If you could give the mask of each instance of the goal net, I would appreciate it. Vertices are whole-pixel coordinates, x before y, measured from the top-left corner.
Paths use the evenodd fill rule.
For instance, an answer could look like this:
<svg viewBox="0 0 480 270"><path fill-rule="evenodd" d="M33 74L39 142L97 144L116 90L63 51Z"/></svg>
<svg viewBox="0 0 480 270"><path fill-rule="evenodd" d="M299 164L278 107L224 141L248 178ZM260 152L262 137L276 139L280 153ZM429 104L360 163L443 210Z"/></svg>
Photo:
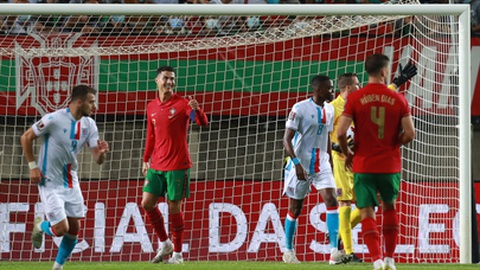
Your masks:
<svg viewBox="0 0 480 270"><path fill-rule="evenodd" d="M0 260L54 260L61 239L46 237L42 248L34 249L30 241L33 218L46 215L39 201L37 187L29 182L29 172L19 141L21 134L43 115L68 105L72 85L89 84L98 90L98 109L94 114L101 136L111 145L108 160L101 166L95 165L88 150L81 154L79 174L87 211L71 261L147 261L153 258L159 243L140 206L143 178L141 166L146 134L146 104L158 96L154 80L158 66L170 65L176 69L176 93L196 98L210 120L208 127L190 126L188 143L194 165L191 171L191 196L183 205L185 221L184 258L189 261L206 260L280 260L285 247L284 224L288 201L283 195L282 167L285 156L282 143L286 117L293 104L310 96L310 81L315 75L326 74L334 80L346 72L356 72L364 85L367 81L363 60L372 53L387 54L392 61L392 80L399 66L411 61L418 66L418 75L400 89L409 101L417 130L417 138L403 149L403 170L400 196L398 202L400 225L396 262L460 262L461 228L469 228L462 221L460 193L464 168L469 171L469 153L461 150L469 134L465 130L465 103L460 86L466 86L463 77L461 42L470 42L462 33L457 5L450 14L437 5L425 6L412 1L379 5L304 5L300 13L297 5L273 5L269 6L187 5L123 5L120 15L116 5L71 4L47 5L48 12L41 12L46 5L0 5L0 152ZM314 190L306 199L297 230L295 245L298 258L302 261L325 261L330 254L325 221L326 207ZM353 230L355 253L367 261L371 261L358 224ZM403 6L412 6L428 15L394 12ZM168 229L168 210L163 200L158 204ZM384 16L377 15L376 8L385 8Z"/></svg>

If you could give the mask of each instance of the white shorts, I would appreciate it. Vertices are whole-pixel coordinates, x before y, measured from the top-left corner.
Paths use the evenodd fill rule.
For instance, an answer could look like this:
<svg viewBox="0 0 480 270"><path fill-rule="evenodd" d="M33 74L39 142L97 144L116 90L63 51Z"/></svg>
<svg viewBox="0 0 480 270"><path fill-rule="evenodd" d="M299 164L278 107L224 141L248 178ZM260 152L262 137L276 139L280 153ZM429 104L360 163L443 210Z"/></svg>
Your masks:
<svg viewBox="0 0 480 270"><path fill-rule="evenodd" d="M285 170L285 176L284 189L283 194L285 194L290 198L299 200L304 199L311 190L311 184L318 190L329 188L336 188L335 182L332 171L329 167L316 174L309 174L306 181L302 181L297 179L296 171L294 166L287 166Z"/></svg>
<svg viewBox="0 0 480 270"><path fill-rule="evenodd" d="M52 226L58 223L68 217L79 218L85 218L86 208L84 205L84 199L81 190L77 187L67 189L63 187L54 188L50 187L39 186L39 193L41 200L43 204L45 214L48 220Z"/></svg>

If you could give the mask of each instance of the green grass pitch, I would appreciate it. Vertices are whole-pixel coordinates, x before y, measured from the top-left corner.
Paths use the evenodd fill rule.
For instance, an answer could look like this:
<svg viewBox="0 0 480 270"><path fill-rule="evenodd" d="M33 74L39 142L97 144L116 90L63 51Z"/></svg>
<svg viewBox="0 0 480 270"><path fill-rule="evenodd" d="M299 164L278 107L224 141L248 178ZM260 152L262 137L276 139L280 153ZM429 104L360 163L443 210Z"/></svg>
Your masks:
<svg viewBox="0 0 480 270"><path fill-rule="evenodd" d="M112 270L116 269L127 270L139 270L160 269L164 270L173 269L181 269L185 270L190 269L195 270L199 269L212 270L282 270L298 269L304 270L317 269L344 270L372 270L374 264L370 263L339 265L335 265L331 266L325 263L315 263L309 262L296 265L286 264L279 262L263 262L241 261L234 262L232 261L212 261L208 262L186 262L182 265L152 264L148 262L114 262L110 263L84 262L69 262L64 266L64 270L89 270L93 269L102 270ZM453 269L458 270L480 270L480 265L476 264L399 264L396 265L398 270L449 270ZM53 262L10 262L0 261L0 269L3 270L45 270L49 270L53 267Z"/></svg>

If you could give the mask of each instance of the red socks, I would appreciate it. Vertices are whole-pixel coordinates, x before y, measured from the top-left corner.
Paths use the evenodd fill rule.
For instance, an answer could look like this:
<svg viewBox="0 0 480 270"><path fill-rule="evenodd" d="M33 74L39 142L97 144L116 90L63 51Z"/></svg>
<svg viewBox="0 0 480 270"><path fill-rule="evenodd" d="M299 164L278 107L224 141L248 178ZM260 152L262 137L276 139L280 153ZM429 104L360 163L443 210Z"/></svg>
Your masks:
<svg viewBox="0 0 480 270"><path fill-rule="evenodd" d="M150 222L154 228L155 233L162 242L167 240L168 236L166 232L164 224L164 220L161 213L157 207L155 207L155 208L149 211L147 211L147 215L150 220Z"/></svg>
<svg viewBox="0 0 480 270"><path fill-rule="evenodd" d="M364 240L364 242L367 246L368 248L373 261L375 261L379 259L381 259L380 246L379 237L379 233L377 229L377 225L375 219L371 218L366 218L361 221L362 225L362 232Z"/></svg>
<svg viewBox="0 0 480 270"><path fill-rule="evenodd" d="M172 241L174 245L174 252L182 252L182 248L184 232L184 220L181 212L176 214L171 214L169 215L169 219L171 223L172 229L171 227L172 235Z"/></svg>
<svg viewBox="0 0 480 270"><path fill-rule="evenodd" d="M398 229L398 219L396 210L390 210L383 213L383 234L385 242L385 257L389 257L393 258L393 254L394 254L397 243Z"/></svg>

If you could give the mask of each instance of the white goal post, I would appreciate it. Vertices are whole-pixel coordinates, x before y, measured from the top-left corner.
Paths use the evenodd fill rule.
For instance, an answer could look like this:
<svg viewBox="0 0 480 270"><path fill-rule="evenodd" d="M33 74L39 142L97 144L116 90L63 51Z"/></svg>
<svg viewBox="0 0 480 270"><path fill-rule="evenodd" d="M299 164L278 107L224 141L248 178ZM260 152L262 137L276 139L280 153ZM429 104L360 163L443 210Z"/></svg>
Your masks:
<svg viewBox="0 0 480 270"><path fill-rule="evenodd" d="M187 38L177 38L184 34L162 32L166 39L160 43L143 44L139 42L127 44L122 40L126 35L119 35L113 39L113 33L107 37L99 36L99 41L94 40L84 43L91 47L85 49L77 46L64 48L51 42L42 43L48 45L32 48L23 48L22 40L28 40L21 36L12 41L8 34L0 35L0 71L3 66L15 62L16 67L5 67L6 74L22 74L18 62L35 69L35 62L28 62L32 57L42 58L42 54L51 58L65 56L73 57L81 54L92 58L95 63L90 65L87 58L85 66L90 66L94 79L86 80L97 87L101 80L105 80L103 87L114 85L121 96L124 89L127 101L118 106L125 106L124 114L108 111L117 106L117 101L105 97L99 101L107 102L102 112L105 122L99 129L112 139L113 151L121 151L112 156L108 168L98 169L82 156L83 164L80 169L86 186L81 189L90 187L98 196L85 199L95 200L107 194L109 189L117 189L120 197L126 195L127 200L120 199L126 205L123 213L130 213L133 223L142 220L142 216L138 216L138 194L142 184L140 170L137 169L144 149L145 125L134 123L141 112L129 113L128 97L142 99L152 95L132 92L131 81L112 82L115 78L128 78L128 74L133 68L129 63L156 54L155 63L169 63L169 57L175 58L171 65L188 62L182 70L188 71L190 76L213 69L207 78L195 78L196 85L180 84L182 91L203 96L202 101L213 109L218 103L232 103L228 110L234 111L237 109L256 116L253 118L242 118L243 113L232 113L227 117L221 114L211 119L211 123L220 131L204 130L192 126L194 133L189 138L194 165L200 168L192 170L192 186L197 185L194 180L199 179L199 189L205 189L204 194L198 198L199 204L218 189L227 189L231 182L241 181L248 196L258 192L258 197L263 193L281 192L280 190L263 190L269 186L262 183L266 181L280 180L282 149L277 135L271 145L268 143L250 142L255 139L255 132L245 134L239 131L241 124L245 120L249 129L262 130L256 139L269 141L269 133L281 133L284 127L284 114L275 110L286 110L282 104L291 104L280 97L299 99L301 90L279 89L283 85L289 85L283 80L274 83L274 76L296 75L298 70L339 75L343 69L337 71L328 70L338 68L333 64L315 65L317 58L309 58L308 52L302 52L294 64L282 63L280 52L269 52L278 48L267 44L295 44L288 48L289 61L295 58L296 50L302 50L303 44L308 44L312 54L321 49L321 42L312 41L315 37L328 34L334 39L339 37L334 35L350 27L355 28L358 21L356 18L385 16L379 21L388 20L389 17L450 16L451 36L448 33L437 40L448 39L448 47L434 57L449 59L443 62L432 59L430 64L428 59L429 49L422 50L423 43L418 41L411 33L400 37L406 41L400 44L390 41L383 43L383 37L369 37L364 41L362 36L359 42L365 43L359 47L369 50L369 45L392 47L391 56L396 56L392 70L396 70L396 64L407 61L410 55L416 55L420 78L413 80L405 94L415 108L425 95L432 95L432 103L449 100L452 111L444 114L445 108L439 105L437 110L423 111L425 106L417 109L418 115L413 116L420 123L421 137L451 136L453 150L443 148L437 154L434 147L439 141L427 139L404 149L407 176L405 183L411 186L413 192L417 187L416 178L428 183L423 188L432 190L422 201L436 200L435 186L437 184L446 189L451 183L457 191L454 205L458 203L458 216L452 218L452 231L444 234L459 240L458 244L459 256L453 262L472 263L471 126L470 125L471 100L474 92L471 84L470 5L418 5L418 4L392 5L363 5L363 4L323 5L0 4L0 16L49 15L123 16L252 16L314 17L307 24L313 28L309 30L308 27L302 28L301 32L292 32L287 28L268 26L268 30L249 32L230 36L219 33L214 36L196 34ZM20 213L37 211L36 201L23 202L13 194L22 190L22 183L27 184L26 163L18 146L19 133L33 123L32 110L37 117L48 111L45 107L31 103L29 108L23 111L21 108L28 101L39 97L35 96L35 87L25 87L26 90L19 93L18 86L24 78L3 77L0 72L0 97L6 102L1 123L5 126L0 134L4 155L0 166L0 259L21 260L49 259L50 253L46 256L35 254L25 255L33 248L27 244L15 245L13 239L29 240L28 228L31 228L33 214L25 214L30 219L22 221ZM283 224L286 197L281 201L278 195L268 195L275 199L274 204L266 200L263 206L246 208L252 211L259 211L257 226L265 230L249 232L247 222L244 226L237 225L248 219L238 204L243 203L242 194L233 194L240 189L226 192L224 196L231 196L235 199L202 206L210 215L199 221L200 224L216 221L217 228L210 228L210 235L206 236L205 228L189 236L198 237L200 240L189 240L189 252L202 255L191 255L197 260L232 259L221 253L221 247L242 250L233 256L238 259L269 260L262 257L260 249L265 246L274 251L265 251L265 254L281 254L281 236L278 235L279 225ZM445 245L428 243L428 234L441 234L441 228L418 223L418 228L411 229L409 224L405 225L405 232L415 230L414 235L405 235L405 238L427 235L427 240L418 240L419 243L404 246L403 262L452 262L444 257L427 256L445 248ZM142 257L126 254L121 245L131 240L118 240L121 236L115 225L91 229L93 242L87 255L77 255L78 260L103 260L97 254L105 251L105 241L111 241L110 251L122 252L122 261L126 258L134 260ZM338 46L345 46L336 51L337 42L327 46L336 52L331 56L345 61L345 70L361 73L361 66L349 58L361 63L362 60L351 52L349 36L339 35L348 44L338 43ZM234 63L234 67L224 68L234 70L236 68L243 70L241 72L225 72L225 78L220 79L214 74L228 65L233 56L228 53L229 48L237 48L234 54L242 53L242 59L248 59L248 63ZM247 90L241 95L234 91L228 96L210 88L233 87L252 88L252 93L256 91L268 93L265 96L254 96ZM445 77L456 78L448 87L457 89L447 91L450 95L442 96L442 90L431 90L433 93L424 93L429 91L428 86L436 85L435 80L439 78L444 84L448 80ZM139 85L151 87L146 89L153 91L150 76L157 66L148 64L149 59L139 63L138 74L149 72L149 82L141 82ZM115 207L108 203L94 203L95 225L98 218L108 214L108 207ZM310 218L315 221L315 214L320 222L321 207L316 207L315 196L311 198ZM451 178L443 179L435 170L443 172L441 167L448 167L452 171ZM237 224L221 228L227 219L221 213L230 213ZM109 133L106 131L116 125L116 120L125 121L123 129ZM426 47L439 36L427 37L423 30L417 30L421 36L419 39L428 39ZM262 89L263 83L258 81L267 77L272 80L271 89ZM220 65L205 63L219 55L225 55ZM137 184L114 184L112 182L122 178L135 179L129 183ZM332 23L322 21L316 24L315 17L332 16ZM118 61L102 70L97 61ZM96 46L105 39L112 39L112 47ZM132 245L141 245L142 252L153 250L147 244L135 242ZM121 167L135 167L135 172L127 172L123 177ZM428 258L417 257L417 245L426 247L420 253ZM147 232L141 232L154 242L150 227L147 226ZM431 215L437 218L450 210L426 213L437 213ZM127 228L130 221L126 221L123 233L132 233L132 229ZM206 255L195 249L201 247L212 251ZM129 141L143 143L139 145L130 145L130 148L123 149ZM301 243L305 250L316 246L310 243ZM317 257L316 253L304 256L314 260L325 257ZM259 47L249 48L251 44L266 44L261 50ZM190 205L190 217L195 217L195 207ZM197 226L209 227L191 222L188 231ZM25 33L37 41L39 34ZM368 26L379 23L374 19L364 24ZM244 238L265 239L257 243ZM258 63L268 58L272 65ZM307 82L313 74L302 74ZM118 77L108 75L108 72L118 72ZM235 162L227 157L235 152ZM444 155L445 160L436 161L437 156ZM102 239L101 235L109 233L113 235ZM242 144L250 145L252 149L242 148ZM329 33L329 30L337 24L342 24ZM180 79L186 75L178 72L177 77ZM238 131L227 127L238 125ZM131 247L132 252L139 252L137 247ZM20 129L12 134L8 129ZM249 167L261 167L259 172ZM35 192L34 187L23 192ZM215 50L215 56L210 55L210 50ZM135 190L136 195L131 195L129 190ZM11 225L15 223L25 223L21 226ZM240 247L249 241L249 247ZM223 135L230 139L222 142ZM126 71L119 71L127 64ZM275 68L282 68L277 75ZM249 76L242 81L242 74ZM277 206L282 215L276 214ZM311 221L316 230L322 231ZM435 207L443 207L441 201ZM137 231L145 226L136 226ZM115 260L115 255L110 255L110 259ZM10 97L8 93L18 91ZM204 146L201 140L207 138ZM223 148L230 149L223 154ZM205 248L205 241L211 244ZM255 54L250 60L249 53ZM320 57L330 57L330 53ZM263 76L254 74L265 72ZM219 80L211 84L209 80ZM163 213L166 205L161 205ZM254 251L261 255L251 255ZM218 234L213 241L212 235ZM81 37L75 36L75 42ZM350 55L341 55L343 51ZM223 96L223 100L214 100ZM242 233L248 234L242 239ZM305 236L304 240L313 240ZM404 220L411 220L407 215ZM217 181L212 184L208 180ZM223 233L227 236L217 236Z"/></svg>

